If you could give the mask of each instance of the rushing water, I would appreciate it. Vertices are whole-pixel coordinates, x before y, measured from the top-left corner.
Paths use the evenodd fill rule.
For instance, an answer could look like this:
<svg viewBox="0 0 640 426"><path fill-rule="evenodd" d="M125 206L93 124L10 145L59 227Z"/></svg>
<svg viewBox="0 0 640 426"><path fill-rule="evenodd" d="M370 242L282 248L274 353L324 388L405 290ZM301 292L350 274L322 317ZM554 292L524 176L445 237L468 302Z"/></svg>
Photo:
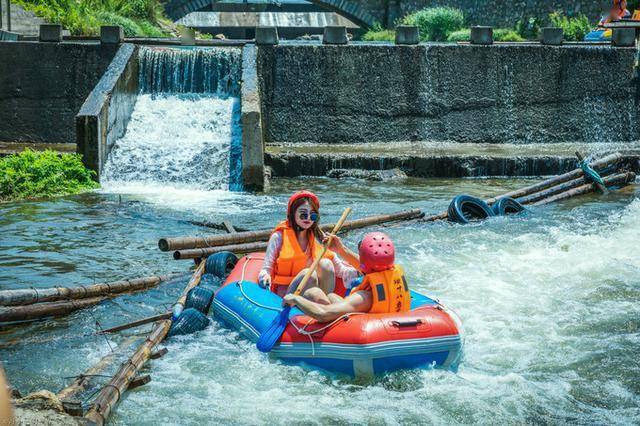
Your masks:
<svg viewBox="0 0 640 426"><path fill-rule="evenodd" d="M113 424L169 424L370 423L374 424L423 423L590 423L624 424L640 422L640 279L640 257L636 252L640 234L640 201L635 186L603 197L594 195L536 209L525 217L497 218L468 226L437 223L386 228L397 244L398 261L404 265L410 284L419 291L439 298L463 318L465 339L464 357L458 371L429 370L396 372L367 383L274 362L236 334L214 322L204 332L167 340L168 355L147 366L152 382L127 394L112 416ZM132 194L102 192L38 202L11 203L0 205L0 288L81 284L172 271L185 271L190 262L170 260L170 254L157 251L156 242L160 236L211 233L208 229L191 225L188 220L230 221L253 230L270 226L281 218L288 195L302 185L301 180L276 180L270 192L263 195L182 189ZM164 310L180 292L187 277L148 292L120 297L68 317L5 330L0 336L0 355L11 382L24 393L44 388L55 391L118 344L130 331L106 338L93 335L98 320L103 328ZM432 213L443 210L454 193L466 192L485 197L524 185L523 181L491 180L410 180L402 184L308 179L303 184L320 195L324 222L336 219L344 207L352 206L355 217L416 207ZM356 231L345 238L352 248L365 231ZM81 396L88 399L93 389Z"/></svg>
<svg viewBox="0 0 640 426"><path fill-rule="evenodd" d="M113 144L101 176L102 187L115 192L166 192L168 187L198 190L241 190L241 138L239 90L241 54L237 48L141 48L139 55L139 81L140 91L125 135Z"/></svg>

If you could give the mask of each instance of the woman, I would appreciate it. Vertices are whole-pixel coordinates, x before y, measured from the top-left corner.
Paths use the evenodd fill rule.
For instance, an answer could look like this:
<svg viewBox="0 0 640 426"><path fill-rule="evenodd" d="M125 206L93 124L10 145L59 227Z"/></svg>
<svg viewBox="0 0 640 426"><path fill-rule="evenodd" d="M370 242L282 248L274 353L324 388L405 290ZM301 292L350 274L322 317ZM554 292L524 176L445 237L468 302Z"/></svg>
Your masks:
<svg viewBox="0 0 640 426"><path fill-rule="evenodd" d="M290 197L287 208L286 220L282 222L276 227L269 240L262 269L259 275L259 284L264 288L269 288L281 297L288 293L293 292L313 262L314 258L322 249L321 242L325 236L319 226L320 216L319 210L320 204L318 197L311 192L304 190L295 193ZM336 276L342 279L345 284L358 277L358 271L344 262L333 252L327 251L320 262L307 284L306 289L317 287L326 295L334 291L336 282Z"/></svg>

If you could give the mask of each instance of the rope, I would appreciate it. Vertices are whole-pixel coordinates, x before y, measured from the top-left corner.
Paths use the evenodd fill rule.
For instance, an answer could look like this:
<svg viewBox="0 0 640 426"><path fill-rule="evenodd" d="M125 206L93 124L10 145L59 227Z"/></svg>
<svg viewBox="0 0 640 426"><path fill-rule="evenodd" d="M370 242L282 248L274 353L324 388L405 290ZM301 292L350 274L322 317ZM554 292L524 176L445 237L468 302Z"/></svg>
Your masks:
<svg viewBox="0 0 640 426"><path fill-rule="evenodd" d="M242 271L241 278L236 284L238 286L241 293L249 302L259 307L264 308L270 310L281 312L283 309L275 308L271 306L264 305L250 298L243 289L242 284L245 280L246 268L250 260L261 260L263 259L253 258L251 256L247 256L247 260L243 265Z"/></svg>
<svg viewBox="0 0 640 426"><path fill-rule="evenodd" d="M593 183L597 183L603 185L605 185L603 180L599 173L593 169L589 163L590 159L586 158L579 162L580 167L583 171L585 176L585 180Z"/></svg>

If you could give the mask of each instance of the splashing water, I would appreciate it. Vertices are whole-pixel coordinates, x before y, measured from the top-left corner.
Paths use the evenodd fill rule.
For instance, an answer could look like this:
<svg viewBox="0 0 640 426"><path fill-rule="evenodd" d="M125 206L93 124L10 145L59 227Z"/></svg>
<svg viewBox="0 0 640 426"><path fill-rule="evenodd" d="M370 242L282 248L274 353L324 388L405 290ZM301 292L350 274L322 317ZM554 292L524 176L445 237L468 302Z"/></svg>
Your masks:
<svg viewBox="0 0 640 426"><path fill-rule="evenodd" d="M194 49L154 48L141 47L139 55L139 78L140 91L125 135L114 143L101 176L102 189L107 192L130 193L151 192L164 193L170 188L178 192L182 190L241 190L241 146L240 103L238 98L241 61L240 50L233 48Z"/></svg>

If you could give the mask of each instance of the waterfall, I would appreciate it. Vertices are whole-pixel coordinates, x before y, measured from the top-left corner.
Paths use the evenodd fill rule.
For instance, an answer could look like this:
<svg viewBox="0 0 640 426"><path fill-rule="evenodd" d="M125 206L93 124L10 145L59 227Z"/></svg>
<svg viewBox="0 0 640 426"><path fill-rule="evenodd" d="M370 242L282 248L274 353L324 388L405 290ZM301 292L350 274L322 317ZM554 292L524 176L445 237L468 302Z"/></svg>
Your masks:
<svg viewBox="0 0 640 426"><path fill-rule="evenodd" d="M240 100L241 50L236 48L171 48L141 47L139 53L139 93L125 135L114 143L101 176L102 187L114 190L129 188L133 190L155 188L160 191L168 186L179 189L224 190L241 191L241 149Z"/></svg>

